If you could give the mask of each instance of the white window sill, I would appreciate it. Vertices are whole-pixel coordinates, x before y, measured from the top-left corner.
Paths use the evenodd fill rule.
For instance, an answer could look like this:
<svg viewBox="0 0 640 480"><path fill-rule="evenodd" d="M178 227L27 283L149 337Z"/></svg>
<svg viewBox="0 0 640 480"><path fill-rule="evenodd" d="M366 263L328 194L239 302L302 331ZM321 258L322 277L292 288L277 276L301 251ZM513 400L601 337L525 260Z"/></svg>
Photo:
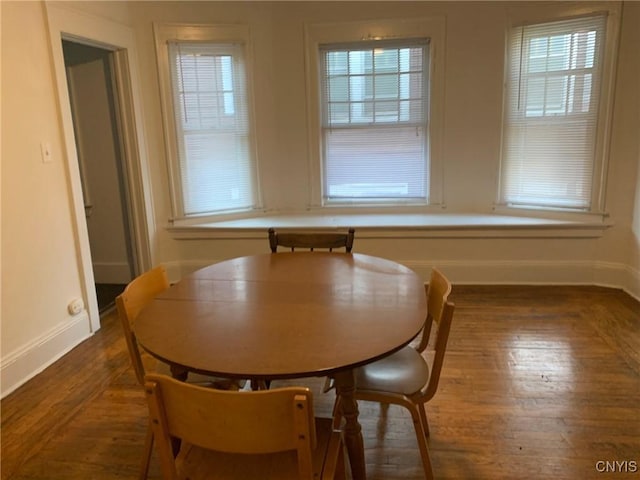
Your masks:
<svg viewBox="0 0 640 480"><path fill-rule="evenodd" d="M244 218L211 222L174 224L166 227L174 239L234 238L265 238L268 228L304 230L337 229L355 228L357 237L362 238L506 238L519 237L524 238L549 237L583 238L600 237L606 229L612 226L600 217L587 216L583 219L563 219L548 217L530 217L495 214L410 213L392 214L336 214L305 213L301 214L284 214L260 215Z"/></svg>

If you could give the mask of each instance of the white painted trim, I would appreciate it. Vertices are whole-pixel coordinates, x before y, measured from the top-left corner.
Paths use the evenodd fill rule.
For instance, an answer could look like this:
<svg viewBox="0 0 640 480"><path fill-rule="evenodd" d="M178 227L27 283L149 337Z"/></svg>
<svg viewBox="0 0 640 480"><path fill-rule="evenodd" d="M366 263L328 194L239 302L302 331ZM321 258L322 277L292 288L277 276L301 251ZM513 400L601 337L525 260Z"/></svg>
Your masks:
<svg viewBox="0 0 640 480"><path fill-rule="evenodd" d="M618 283L618 278L612 278L607 284L603 281L598 283L607 286L612 285L621 285L621 288L627 293L639 301L640 301L640 269L627 265L623 265L618 269L620 270L619 275L622 284ZM601 273L604 273L611 270L604 270L606 271ZM604 264L602 261L600 264ZM610 263L605 265L611 265Z"/></svg>
<svg viewBox="0 0 640 480"><path fill-rule="evenodd" d="M593 285L621 289L636 299L640 300L640 271L622 263L591 261L407 261L397 260L401 263L414 270L423 278L427 279L432 267L437 267L447 274L453 283L475 285Z"/></svg>
<svg viewBox="0 0 640 480"><path fill-rule="evenodd" d="M600 237L611 225L599 220L588 219L583 221L558 219L484 214L407 213L367 214L309 214L269 215L258 215L254 217L206 223L187 222L166 227L174 239L188 239L223 238L227 239L264 237L268 228L273 227L280 229L294 228L299 230L356 228L356 237L361 238L577 238Z"/></svg>
<svg viewBox="0 0 640 480"><path fill-rule="evenodd" d="M627 281L628 287L624 290L629 294L639 301L640 301L640 269L628 267L628 283Z"/></svg>
<svg viewBox="0 0 640 480"><path fill-rule="evenodd" d="M487 261L427 260L406 260L395 257L393 260L410 268L426 281L429 277L432 267L440 268L451 280L453 284L484 285L593 285L621 289L640 301L640 271L621 263L590 261L518 261ZM194 271L225 259L202 259L198 260L168 262L164 264L172 283Z"/></svg>
<svg viewBox="0 0 640 480"><path fill-rule="evenodd" d="M61 39L70 38L113 51L122 49L127 50L129 79L131 84L131 104L135 125L129 125L127 131L136 135L135 142L138 165L131 166L137 188L132 191L132 195L140 199L135 205L141 210L137 212L135 221L140 227L136 234L137 245L139 249L140 269L144 270L150 266L152 254L149 239L155 228L151 220L153 211L150 193L150 177L146 153L146 145L142 129L142 111L140 102L135 33L131 28L108 19L99 17L49 1L45 3L49 27L50 45L57 87L58 103L64 137L64 143L76 244L84 301L87 306L91 332L100 329L100 318L95 290L89 239L87 228L73 124L69 98Z"/></svg>
<svg viewBox="0 0 640 480"><path fill-rule="evenodd" d="M305 66L307 97L307 124L310 192L308 201L310 207L328 207L323 201L322 185L320 181L323 177L320 102L319 48L321 44L342 43L356 43L364 40L429 38L430 61L429 82L429 162L429 205L444 205L444 166L442 160L444 124L446 26L446 17L439 15L424 18L380 19L323 23L304 23Z"/></svg>
<svg viewBox="0 0 640 480"><path fill-rule="evenodd" d="M595 15L603 13L607 15L604 40L601 79L601 94L598 108L599 110L594 151L593 179L590 211L594 214L606 214L606 204L607 172L608 168L612 127L619 40L623 1L590 1L588 2L552 2L542 11L532 12L530 2L513 2L506 9L510 28L517 26L549 23L565 19ZM503 204L502 179L499 177L496 201L497 205ZM502 172L504 160L501 153L500 165L498 175L502 178ZM503 119L506 118L506 95L503 99ZM505 67L505 86L508 81L509 73ZM505 55L510 55L506 44ZM503 121L502 136L505 133ZM522 207L503 207L517 209Z"/></svg>
<svg viewBox="0 0 640 480"><path fill-rule="evenodd" d="M0 361L0 398L3 398L55 362L77 345L92 335L87 329L88 319L88 312L84 310L69 320L62 322L48 332L16 350L4 356Z"/></svg>
<svg viewBox="0 0 640 480"><path fill-rule="evenodd" d="M253 47L251 30L247 24L193 24L153 23L157 59L158 80L160 88L160 102L163 120L165 149L169 160L169 181L172 218L181 220L191 216L184 213L183 191L176 124L176 118L169 60L169 41L183 42L194 41L212 43L242 43L244 78L246 92L247 111L249 118L249 150L251 158L251 180L254 192L253 208L261 208L262 202L259 173L259 159L256 140L253 69Z"/></svg>
<svg viewBox="0 0 640 480"><path fill-rule="evenodd" d="M128 184L128 200L130 204L131 214L128 218L132 234L135 238L134 247L138 249L134 254L136 268L134 273L141 273L151 268L154 252L149 238L155 233L155 218L151 188L150 169L147 160L146 147L142 126L142 106L138 88L139 84L137 70L131 63L136 61L136 54L134 49L114 51L114 76L116 80L119 100L118 105L121 112L118 119L120 126L122 146L126 161L126 180ZM133 112L133 118L129 115Z"/></svg>

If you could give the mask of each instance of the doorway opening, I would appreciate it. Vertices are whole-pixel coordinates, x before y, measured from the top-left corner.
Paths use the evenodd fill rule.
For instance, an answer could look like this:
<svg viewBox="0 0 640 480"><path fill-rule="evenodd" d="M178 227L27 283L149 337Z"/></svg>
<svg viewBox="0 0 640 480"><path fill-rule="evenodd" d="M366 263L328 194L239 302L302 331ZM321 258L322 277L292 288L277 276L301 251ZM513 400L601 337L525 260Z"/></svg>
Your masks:
<svg viewBox="0 0 640 480"><path fill-rule="evenodd" d="M120 115L121 109L118 103L117 85L114 69L114 55L113 51L68 40L62 40L67 82L79 168L96 294L100 316L112 310L114 306L115 298L136 275L136 247L134 241L129 185L122 137Z"/></svg>

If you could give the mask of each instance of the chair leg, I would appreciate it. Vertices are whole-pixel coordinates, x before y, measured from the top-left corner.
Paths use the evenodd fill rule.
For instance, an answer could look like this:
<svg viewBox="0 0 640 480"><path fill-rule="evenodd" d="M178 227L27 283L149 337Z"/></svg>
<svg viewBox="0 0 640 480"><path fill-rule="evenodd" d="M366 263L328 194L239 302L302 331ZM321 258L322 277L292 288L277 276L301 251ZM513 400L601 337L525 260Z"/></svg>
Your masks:
<svg viewBox="0 0 640 480"><path fill-rule="evenodd" d="M269 380L256 379L252 379L250 380L251 388L253 391L262 390L268 390L270 386L271 381Z"/></svg>
<svg viewBox="0 0 640 480"><path fill-rule="evenodd" d="M333 424L332 424L334 429L340 429L340 425L342 420L342 418L340 406L340 396L336 394L336 399L334 403L333 412L332 411Z"/></svg>
<svg viewBox="0 0 640 480"><path fill-rule="evenodd" d="M426 416L426 411L424 403L419 403L417 408L418 408L422 425L426 437L429 438L430 434L427 415Z"/></svg>
<svg viewBox="0 0 640 480"><path fill-rule="evenodd" d="M148 426L144 445L144 449L143 456L140 473L140 480L145 480L147 479L153 448L154 436L151 424L148 424Z"/></svg>
<svg viewBox="0 0 640 480"><path fill-rule="evenodd" d="M415 408L411 408L410 410L414 425L415 432L418 444L422 459L425 476L426 480L434 480L431 461L426 440L426 432L424 431L420 413L419 412L419 405Z"/></svg>
<svg viewBox="0 0 640 480"><path fill-rule="evenodd" d="M338 461L338 463L337 472L335 476L335 480L347 480L346 471L346 466L344 450L344 446L343 445L342 451L339 456Z"/></svg>

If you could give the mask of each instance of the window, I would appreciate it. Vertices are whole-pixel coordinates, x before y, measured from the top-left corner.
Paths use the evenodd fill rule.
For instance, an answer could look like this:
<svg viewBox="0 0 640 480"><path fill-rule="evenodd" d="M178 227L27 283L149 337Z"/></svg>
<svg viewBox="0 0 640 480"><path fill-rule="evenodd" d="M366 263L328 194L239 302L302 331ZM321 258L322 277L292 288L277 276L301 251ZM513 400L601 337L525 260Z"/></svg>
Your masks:
<svg viewBox="0 0 640 480"><path fill-rule="evenodd" d="M427 118L428 104L427 89L428 40L398 44L378 42L345 46L325 45L321 47L322 71L322 128L324 176L324 199L329 202L355 198L380 202L410 199L426 202L428 193Z"/></svg>
<svg viewBox="0 0 640 480"><path fill-rule="evenodd" d="M439 151L441 143L441 124L443 75L444 19L435 17L426 19L307 25L308 80L310 96L309 121L312 166L318 180L312 193L312 206L396 206L437 204L441 197Z"/></svg>
<svg viewBox="0 0 640 480"><path fill-rule="evenodd" d="M510 32L501 179L501 203L514 206L553 208L592 211L597 209L598 192L601 187L604 137L602 125L606 118L606 97L603 93L606 15L595 15L554 22L516 27Z"/></svg>
<svg viewBox="0 0 640 480"><path fill-rule="evenodd" d="M212 41L208 38L205 26L200 38L181 39L179 35L170 35L171 31L160 34L161 52L167 57L165 76L169 78L164 100L166 116L166 134L172 141L167 142L171 165L175 215L180 218L253 209L257 203L254 153L249 108L245 53L246 44L242 41L216 38Z"/></svg>

